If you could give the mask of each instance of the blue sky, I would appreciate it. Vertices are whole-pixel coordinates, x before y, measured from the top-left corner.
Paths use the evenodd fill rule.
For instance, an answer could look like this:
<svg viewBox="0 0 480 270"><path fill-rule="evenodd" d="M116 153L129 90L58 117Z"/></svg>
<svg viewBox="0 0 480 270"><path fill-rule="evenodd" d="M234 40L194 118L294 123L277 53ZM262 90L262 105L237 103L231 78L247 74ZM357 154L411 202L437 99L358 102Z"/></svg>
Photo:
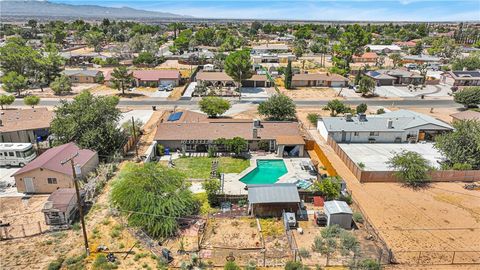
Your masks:
<svg viewBox="0 0 480 270"><path fill-rule="evenodd" d="M189 0L185 1L149 0L106 0L102 1L86 0L50 0L54 2L77 4L88 4L117 7L126 6L139 9L167 12L203 18L277 19L318 20L365 20L380 21L384 20L391 21L453 21L480 20L480 0L384 0L380 1L366 0L340 0L334 1L312 0L282 0L278 1L270 0L259 1L255 0L249 0L237 1L233 0L215 1Z"/></svg>

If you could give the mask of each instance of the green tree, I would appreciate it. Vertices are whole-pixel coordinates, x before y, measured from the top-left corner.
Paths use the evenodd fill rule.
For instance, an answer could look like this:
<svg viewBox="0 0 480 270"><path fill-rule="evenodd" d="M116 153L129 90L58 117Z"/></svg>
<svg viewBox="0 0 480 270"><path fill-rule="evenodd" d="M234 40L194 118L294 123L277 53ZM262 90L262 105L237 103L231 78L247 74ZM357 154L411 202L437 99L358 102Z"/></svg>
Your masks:
<svg viewBox="0 0 480 270"><path fill-rule="evenodd" d="M330 177L324 179L320 181L316 181L312 187L313 190L316 191L320 192L325 196L326 200L333 200L337 198L340 194L340 184L338 180L334 177Z"/></svg>
<svg viewBox="0 0 480 270"><path fill-rule="evenodd" d="M363 259L358 265L355 269L366 270L379 270L383 269L380 263L377 261L373 259Z"/></svg>
<svg viewBox="0 0 480 270"><path fill-rule="evenodd" d="M14 71L10 71L12 72L9 72L5 75L2 78L3 87L5 91L11 93L16 93L19 97L21 93L21 92L27 88L27 79L23 76Z"/></svg>
<svg viewBox="0 0 480 270"><path fill-rule="evenodd" d="M66 75L63 75L56 77L53 82L50 83L50 87L55 94L57 95L61 95L61 94L70 92L72 89L72 84L69 78L70 77L64 76Z"/></svg>
<svg viewBox="0 0 480 270"><path fill-rule="evenodd" d="M253 75L252 66L250 59L250 50L242 50L240 51L236 51L231 53L226 57L224 65L225 71L237 84L237 87L241 98L241 81L248 79Z"/></svg>
<svg viewBox="0 0 480 270"><path fill-rule="evenodd" d="M296 106L292 99L291 99L285 95L281 94L275 94L269 98L265 101L259 104L258 109L259 114L265 116L269 119L277 121L283 121L288 120L295 119L296 110Z"/></svg>
<svg viewBox="0 0 480 270"><path fill-rule="evenodd" d="M286 90L287 89L291 89L292 87L292 80L293 74L291 61L288 61L287 67L286 67L284 76L285 78L284 82Z"/></svg>
<svg viewBox="0 0 480 270"><path fill-rule="evenodd" d="M10 72L15 72L19 75L25 76L26 78L33 77L33 73L35 72L35 60L41 57L39 52L35 50L31 47L26 45L26 41L24 39L13 37L15 38L10 38L6 41L5 45L0 47L0 67L4 74L8 74Z"/></svg>
<svg viewBox="0 0 480 270"><path fill-rule="evenodd" d="M113 84L114 88L122 92L122 95L125 95L125 89L126 89L131 86L131 85L133 81L133 74L127 70L126 66L121 66L114 69L111 75L111 80Z"/></svg>
<svg viewBox="0 0 480 270"><path fill-rule="evenodd" d="M178 226L178 220L185 216L193 214L196 207L196 204L191 192L188 188L184 175L177 170L168 168L156 163L149 163L139 164L129 163L122 170L112 187L111 195L111 199L113 206L126 216L130 226L138 227L144 230L151 236L157 238L165 238L173 235L177 232Z"/></svg>
<svg viewBox="0 0 480 270"><path fill-rule="evenodd" d="M116 107L119 101L118 97L110 96L102 96L96 97L87 91L83 91L70 102L62 99L56 110L54 119L51 124L51 132L56 136L56 143L61 144L73 142L83 148L96 150L101 158L109 156L119 149L125 141L125 136L118 126L121 113Z"/></svg>
<svg viewBox="0 0 480 270"><path fill-rule="evenodd" d="M284 269L287 270L306 270L310 269L308 267L303 265L301 262L295 261L288 261L286 264Z"/></svg>
<svg viewBox="0 0 480 270"><path fill-rule="evenodd" d="M422 54L423 48L423 43L420 41L418 41L413 48L410 49L410 54L414 55L418 55Z"/></svg>
<svg viewBox="0 0 480 270"><path fill-rule="evenodd" d="M357 114L361 113L365 113L366 112L368 108L367 104L363 103L359 104L356 108L356 110Z"/></svg>
<svg viewBox="0 0 480 270"><path fill-rule="evenodd" d="M156 58L152 53L148 52L141 52L133 61L134 64L136 65L141 64L145 64L149 65L157 63L156 62Z"/></svg>
<svg viewBox="0 0 480 270"><path fill-rule="evenodd" d="M233 261L227 261L227 262L224 267L224 270L241 270L241 268Z"/></svg>
<svg viewBox="0 0 480 270"><path fill-rule="evenodd" d="M221 184L219 180L214 178L206 180L202 183L202 187L206 192L209 204L212 206L217 206L219 202L218 203L217 195L220 190Z"/></svg>
<svg viewBox="0 0 480 270"><path fill-rule="evenodd" d="M186 29L188 30L181 31L177 38L174 41L174 45L179 51L184 52L182 51L187 51L189 47L190 41L192 38L193 33L191 29Z"/></svg>
<svg viewBox="0 0 480 270"><path fill-rule="evenodd" d="M241 137L234 137L233 139L229 140L228 141L228 148L237 156L238 156L243 152L247 150L248 146L248 141Z"/></svg>
<svg viewBox="0 0 480 270"><path fill-rule="evenodd" d="M333 116L337 116L337 114L341 114L346 113L351 111L350 107L349 107L337 99L333 99L332 101L331 99L323 109L326 110L330 110L330 115Z"/></svg>
<svg viewBox="0 0 480 270"><path fill-rule="evenodd" d="M24 97L24 104L33 108L34 108L34 106L38 105L40 101L40 98L37 96L33 95L29 95L29 96Z"/></svg>
<svg viewBox="0 0 480 270"><path fill-rule="evenodd" d="M457 58L453 60L451 69L455 71L467 69L465 70L475 70L480 69L480 53L472 53L467 57Z"/></svg>
<svg viewBox="0 0 480 270"><path fill-rule="evenodd" d="M335 238L324 238L319 236L315 236L314 243L312 247L312 250L326 256L326 265L328 266L332 255L335 253L337 246L337 242Z"/></svg>
<svg viewBox="0 0 480 270"><path fill-rule="evenodd" d="M369 92L370 93L374 94L374 92L376 85L375 81L371 78L366 76L364 76L360 79L359 84L359 90L362 94L362 96L366 96Z"/></svg>
<svg viewBox="0 0 480 270"><path fill-rule="evenodd" d="M88 46L93 47L95 52L100 52L102 47L101 46L103 42L105 37L103 33L99 31L93 30L89 30L84 36L86 42Z"/></svg>
<svg viewBox="0 0 480 270"><path fill-rule="evenodd" d="M362 48L371 41L371 33L367 32L358 24L353 24L355 25L348 26L345 32L343 32L340 38L338 43L333 46L333 56L332 60L335 67L340 70L344 71L343 73L350 71L350 64L352 60L353 55L356 55L360 53Z"/></svg>
<svg viewBox="0 0 480 270"><path fill-rule="evenodd" d="M47 86L56 79L55 78L61 75L62 66L65 64L65 59L58 53L57 49L46 52L44 57L38 58L35 61L35 71L34 78L36 83L41 89L43 92L43 87Z"/></svg>
<svg viewBox="0 0 480 270"><path fill-rule="evenodd" d="M210 97L203 97L199 103L200 109L201 111L205 113L210 117L214 118L219 116L226 112L227 110L231 108L231 105L229 101L218 97L208 96Z"/></svg>
<svg viewBox="0 0 480 270"><path fill-rule="evenodd" d="M480 86L474 86L472 87L467 87L460 91L457 91L454 95L454 101L458 103L462 104L466 107L472 107L477 106L480 102Z"/></svg>
<svg viewBox="0 0 480 270"><path fill-rule="evenodd" d="M401 64L402 58L401 54L397 53L392 53L394 54L390 54L389 56L393 63L393 68L395 68L399 66Z"/></svg>
<svg viewBox="0 0 480 270"><path fill-rule="evenodd" d="M318 123L319 115L316 113L309 113L307 116L307 120L314 126L316 127Z"/></svg>
<svg viewBox="0 0 480 270"><path fill-rule="evenodd" d="M397 153L392 157L391 157L387 163L389 166L395 170L394 175L403 182L407 185L414 187L418 187L426 185L430 179L429 172L433 170L429 163L429 161L422 157L422 155L416 152L403 150L403 151Z"/></svg>
<svg viewBox="0 0 480 270"><path fill-rule="evenodd" d="M468 164L475 169L480 169L480 121L467 120L465 121L457 121L453 122L454 131L442 134L435 137L435 142L434 147L437 149L446 157L450 164Z"/></svg>
<svg viewBox="0 0 480 270"><path fill-rule="evenodd" d="M0 104L2 111L5 107L6 109L6 105L11 105L15 100L15 96L13 95L7 95L4 94L0 95Z"/></svg>

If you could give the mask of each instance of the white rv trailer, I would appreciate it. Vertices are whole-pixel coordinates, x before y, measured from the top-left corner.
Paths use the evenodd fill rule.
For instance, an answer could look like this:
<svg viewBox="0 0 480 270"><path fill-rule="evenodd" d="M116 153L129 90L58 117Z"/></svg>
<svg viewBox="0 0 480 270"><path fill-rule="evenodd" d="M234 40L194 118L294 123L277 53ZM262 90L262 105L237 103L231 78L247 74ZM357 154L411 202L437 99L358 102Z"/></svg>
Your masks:
<svg viewBox="0 0 480 270"><path fill-rule="evenodd" d="M36 157L36 153L31 143L0 143L0 166L18 166L22 167L32 160Z"/></svg>

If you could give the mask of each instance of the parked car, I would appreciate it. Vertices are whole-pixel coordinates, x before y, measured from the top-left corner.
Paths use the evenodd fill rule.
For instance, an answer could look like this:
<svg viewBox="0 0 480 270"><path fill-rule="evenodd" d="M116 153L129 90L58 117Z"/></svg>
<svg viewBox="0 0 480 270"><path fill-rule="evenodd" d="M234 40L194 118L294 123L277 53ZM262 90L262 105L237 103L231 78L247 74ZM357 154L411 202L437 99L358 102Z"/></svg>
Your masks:
<svg viewBox="0 0 480 270"><path fill-rule="evenodd" d="M406 64L405 66L408 70L417 69L418 67L418 65L414 63L408 63L410 64Z"/></svg>
<svg viewBox="0 0 480 270"><path fill-rule="evenodd" d="M173 89L173 85L171 84L167 84L169 85L159 85L159 91L172 91Z"/></svg>

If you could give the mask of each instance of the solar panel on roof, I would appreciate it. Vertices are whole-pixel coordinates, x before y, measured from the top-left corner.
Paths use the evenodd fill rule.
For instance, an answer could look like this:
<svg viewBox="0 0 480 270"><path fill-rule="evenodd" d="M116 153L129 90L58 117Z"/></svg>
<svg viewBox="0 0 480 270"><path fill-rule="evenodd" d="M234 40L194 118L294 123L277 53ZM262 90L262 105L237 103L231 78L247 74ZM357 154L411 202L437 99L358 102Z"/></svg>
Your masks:
<svg viewBox="0 0 480 270"><path fill-rule="evenodd" d="M184 112L177 112L173 113L169 116L167 121L178 121L181 117L183 113Z"/></svg>

